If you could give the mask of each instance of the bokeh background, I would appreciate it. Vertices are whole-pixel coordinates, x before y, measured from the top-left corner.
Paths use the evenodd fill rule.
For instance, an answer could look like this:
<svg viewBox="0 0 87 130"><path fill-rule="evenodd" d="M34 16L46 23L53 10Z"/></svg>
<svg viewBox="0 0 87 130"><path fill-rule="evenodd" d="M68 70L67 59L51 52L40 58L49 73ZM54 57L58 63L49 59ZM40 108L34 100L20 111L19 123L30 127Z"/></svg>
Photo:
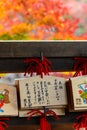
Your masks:
<svg viewBox="0 0 87 130"><path fill-rule="evenodd" d="M87 0L43 0L4 0L0 1L0 40L87 40Z"/></svg>
<svg viewBox="0 0 87 130"><path fill-rule="evenodd" d="M0 39L1 41L6 40L87 40L87 0L44 0L14 0L3 0L1 1L0 2ZM0 82L12 83L13 85L15 78L19 78L24 77L23 74L0 74L0 78L1 76ZM73 73L71 72L54 72L50 74L53 75L68 78L73 76Z"/></svg>

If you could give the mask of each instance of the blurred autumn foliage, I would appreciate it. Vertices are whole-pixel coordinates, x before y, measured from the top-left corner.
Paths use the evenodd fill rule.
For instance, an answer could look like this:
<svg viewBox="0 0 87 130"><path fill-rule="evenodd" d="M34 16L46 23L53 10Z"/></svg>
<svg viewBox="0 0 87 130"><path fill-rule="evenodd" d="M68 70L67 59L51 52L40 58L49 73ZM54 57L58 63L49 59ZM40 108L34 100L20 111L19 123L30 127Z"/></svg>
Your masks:
<svg viewBox="0 0 87 130"><path fill-rule="evenodd" d="M67 0L66 1L66 2L59 0L4 0L0 1L0 40L86 40L87 38L87 32L83 30L83 27L80 23L80 17L77 17L71 13L69 13L73 11L71 10L70 12L70 8L69 1ZM84 32L80 33L79 32L83 31Z"/></svg>

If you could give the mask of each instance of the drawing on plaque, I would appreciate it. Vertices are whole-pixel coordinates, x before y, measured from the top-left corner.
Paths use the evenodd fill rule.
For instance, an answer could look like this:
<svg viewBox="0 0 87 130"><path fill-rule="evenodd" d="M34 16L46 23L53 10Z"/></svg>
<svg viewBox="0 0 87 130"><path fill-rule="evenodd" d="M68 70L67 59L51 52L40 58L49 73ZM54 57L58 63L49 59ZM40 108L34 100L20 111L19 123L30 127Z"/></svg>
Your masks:
<svg viewBox="0 0 87 130"><path fill-rule="evenodd" d="M9 91L6 89L2 90L4 91L0 91L0 112L4 112L5 111L1 108L3 107L6 102L6 104L10 103L9 98Z"/></svg>
<svg viewBox="0 0 87 130"><path fill-rule="evenodd" d="M83 103L86 104L87 104L87 83L85 82L83 83L82 83L78 85L79 89L79 91L78 91L80 95L80 96L83 100Z"/></svg>

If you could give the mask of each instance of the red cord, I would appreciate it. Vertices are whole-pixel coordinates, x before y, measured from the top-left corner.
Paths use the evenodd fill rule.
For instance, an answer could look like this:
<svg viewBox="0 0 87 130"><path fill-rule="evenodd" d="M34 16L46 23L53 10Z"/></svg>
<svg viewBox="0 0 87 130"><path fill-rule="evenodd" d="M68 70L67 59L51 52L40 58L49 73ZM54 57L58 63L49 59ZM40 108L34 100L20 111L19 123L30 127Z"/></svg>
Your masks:
<svg viewBox="0 0 87 130"><path fill-rule="evenodd" d="M38 114L42 116L43 116L43 113L39 110L33 110L35 109L32 110L26 114L28 114L30 116L26 119L30 120L33 115Z"/></svg>
<svg viewBox="0 0 87 130"><path fill-rule="evenodd" d="M53 110L49 110L49 108L46 112L46 116L48 114L50 114L54 116L56 120L59 120L58 114L57 116L56 114Z"/></svg>
<svg viewBox="0 0 87 130"><path fill-rule="evenodd" d="M49 123L46 119L45 116L42 116L40 119L40 130L51 130L51 127Z"/></svg>
<svg viewBox="0 0 87 130"><path fill-rule="evenodd" d="M51 72L50 66L51 68L51 62L45 57L43 57L43 60L42 60L38 58L32 58L28 59L28 58L24 60L24 63L28 64L26 63L30 64L29 65L25 72L24 76L26 76L27 73L30 74L31 77L33 73L36 72L36 75L41 75L42 79L43 77L43 73L45 75L49 75L50 70ZM46 115L49 114L53 115L57 120L59 119L55 112L51 110L48 110L44 113L43 113L39 110L32 110L26 114L28 114L30 116L26 119L30 120L31 117L36 114L40 114L41 115L40 122L40 130L51 130L51 126L50 125L46 119Z"/></svg>
<svg viewBox="0 0 87 130"><path fill-rule="evenodd" d="M5 128L8 128L8 124L2 121L0 121L0 130L5 130ZM0 120L9 120L9 118L0 118Z"/></svg>
<svg viewBox="0 0 87 130"><path fill-rule="evenodd" d="M31 117L36 114L40 114L41 115L40 120L40 130L51 130L51 126L50 125L46 119L46 115L49 114L53 115L55 118L56 119L58 120L59 118L54 111L50 110L47 110L45 114L39 110L32 110L26 114L28 114L30 116L26 119L30 120Z"/></svg>
<svg viewBox="0 0 87 130"><path fill-rule="evenodd" d="M86 75L87 73L87 58L82 58L79 57L75 58L74 71L76 71L76 72L73 77L75 77L81 75Z"/></svg>
<svg viewBox="0 0 87 130"><path fill-rule="evenodd" d="M77 120L74 124L73 126L75 130L80 130L80 128L84 128L87 129L87 114L83 114L81 115L76 118Z"/></svg>
<svg viewBox="0 0 87 130"><path fill-rule="evenodd" d="M25 72L24 76L26 76L27 73L30 74L31 77L33 73L36 72L36 75L41 75L42 79L43 77L43 73L45 75L49 75L50 70L51 72L50 66L51 68L51 62L45 57L43 57L43 60L41 60L38 58L28 58L24 60L24 63L28 64L26 63L30 64L29 65Z"/></svg>

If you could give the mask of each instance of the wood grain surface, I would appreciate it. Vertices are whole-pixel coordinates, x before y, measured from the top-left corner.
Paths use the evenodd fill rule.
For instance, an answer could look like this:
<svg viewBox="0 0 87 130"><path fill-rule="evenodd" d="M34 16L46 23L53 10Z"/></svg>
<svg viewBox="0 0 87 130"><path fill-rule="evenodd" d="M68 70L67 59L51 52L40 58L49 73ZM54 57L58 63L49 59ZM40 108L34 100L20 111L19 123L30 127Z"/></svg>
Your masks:
<svg viewBox="0 0 87 130"><path fill-rule="evenodd" d="M40 52L43 52L44 56L49 57L65 57L82 56L87 56L87 42L85 41L86 42L80 41L76 42L74 41L70 42L64 41L44 41L46 42L42 41L38 41L34 42L36 41L22 42L24 41L18 42L13 41L11 42L0 42L0 58L15 58L13 57L17 58L20 57L18 58L29 57L38 57L40 56Z"/></svg>
<svg viewBox="0 0 87 130"><path fill-rule="evenodd" d="M6 130L38 130L39 129L39 125L30 125L26 126L11 126ZM73 125L68 123L66 124L61 124L55 125L51 125L51 130L74 130L72 126Z"/></svg>

